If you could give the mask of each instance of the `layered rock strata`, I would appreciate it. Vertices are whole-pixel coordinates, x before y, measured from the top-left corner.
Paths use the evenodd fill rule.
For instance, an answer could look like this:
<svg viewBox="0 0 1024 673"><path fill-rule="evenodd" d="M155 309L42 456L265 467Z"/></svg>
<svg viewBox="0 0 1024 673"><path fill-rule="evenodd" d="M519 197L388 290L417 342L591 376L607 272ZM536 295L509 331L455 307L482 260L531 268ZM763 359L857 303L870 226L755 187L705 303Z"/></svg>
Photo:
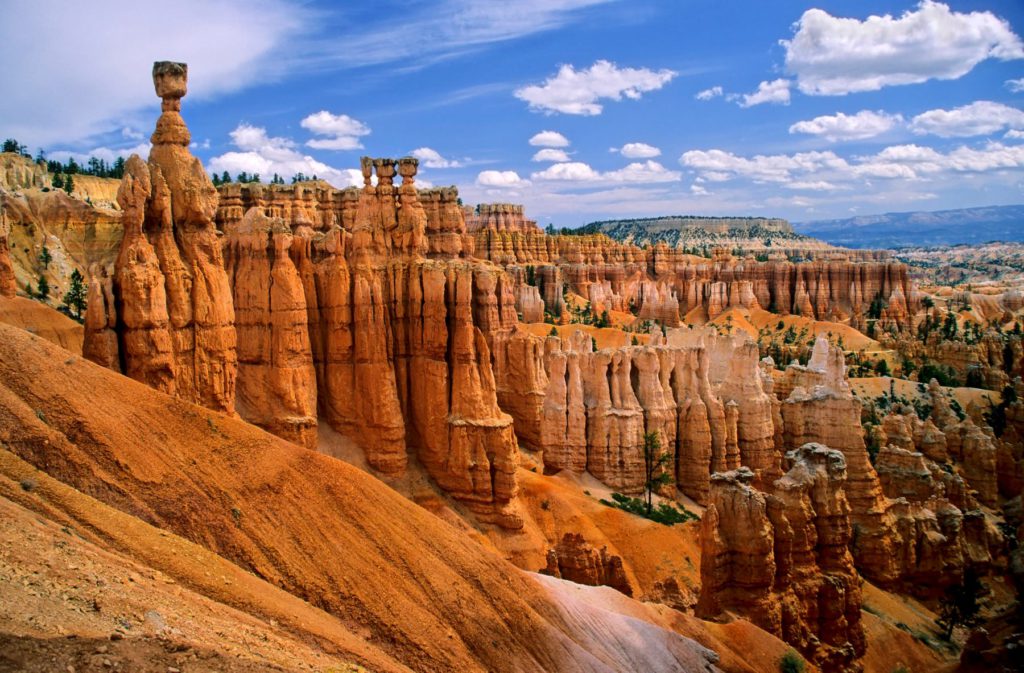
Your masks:
<svg viewBox="0 0 1024 673"><path fill-rule="evenodd" d="M15 296L17 285L13 266L10 254L10 228L8 224L3 209L0 209L0 296L11 297Z"/></svg>
<svg viewBox="0 0 1024 673"><path fill-rule="evenodd" d="M489 204L479 204L474 207L464 207L463 211L467 232L474 233L481 230L502 231L511 231L523 233L540 233L536 221L527 219L524 214L524 207L518 204L500 203L493 203Z"/></svg>
<svg viewBox="0 0 1024 673"><path fill-rule="evenodd" d="M224 265L219 236L213 221L218 195L200 162L189 151L190 135L180 115L180 100L186 93L187 70L183 64L161 62L154 65L153 76L157 94L162 98L162 113L151 141L153 146L148 164L134 155L127 163L117 199L122 211L123 236L109 293L102 278L91 279L90 298L110 296L114 301L90 302L84 349L89 356L155 388L220 411L233 413L237 362L232 295Z"/></svg>
<svg viewBox="0 0 1024 673"><path fill-rule="evenodd" d="M315 447L320 418L357 441L371 466L385 475L402 475L412 455L442 488L485 520L512 527L523 525L515 511L517 444L510 417L498 407L488 340L512 327L517 320L513 287L501 270L466 258L472 251L454 191L428 191L429 215L414 184L418 164L413 158L362 160L363 188L339 192L311 182L288 187L228 186L221 201L198 161L188 153L189 133L178 111L187 86L184 64L156 63L153 78L163 103L149 163L131 157L118 194L125 232L112 274L98 269L91 282L84 351L87 356L165 392L231 414L236 408L246 419L301 445Z"/></svg>
<svg viewBox="0 0 1024 673"><path fill-rule="evenodd" d="M736 258L722 248L709 260L660 244L644 248L617 242L602 235L559 236L484 228L476 232L476 254L505 267L554 266L560 270L572 290L596 306L621 311L634 309L639 317L658 320L673 326L695 309L711 320L728 308L760 308L782 314L796 314L820 320L846 321L860 330L867 327L867 310L877 298L883 306L877 328L907 330L912 326L912 317L919 306L919 295L902 263L834 252L826 258L792 263L784 257L760 262L752 257ZM549 305L546 311L558 315Z"/></svg>
<svg viewBox="0 0 1024 673"><path fill-rule="evenodd" d="M700 503L706 502L711 473L747 465L755 471L759 483L781 476L773 422L774 405L758 366L757 347L749 339L720 336L713 330L682 329L651 333L648 345L594 350L591 337L579 330L566 339L537 337L520 330L498 334L494 339L495 369L499 403L515 418L518 438L532 448L542 450L547 470L587 471L611 487L630 494L643 490L643 434L657 432L678 489Z"/></svg>
<svg viewBox="0 0 1024 673"><path fill-rule="evenodd" d="M847 547L851 539L850 510L843 490L847 467L842 453L817 444L806 444L786 456L793 466L764 493L752 487L753 473L745 468L713 475L709 503L701 525L701 592L696 614L710 619L729 613L740 615L792 644L823 670L842 671L860 670L856 660L865 652L866 640L860 621L860 580Z"/></svg>
<svg viewBox="0 0 1024 673"><path fill-rule="evenodd" d="M579 534L566 533L554 548L549 549L546 556L546 567L539 571L544 574L591 586L609 586L628 596L633 596L633 590L627 578L621 557L608 553L607 548L595 549Z"/></svg>

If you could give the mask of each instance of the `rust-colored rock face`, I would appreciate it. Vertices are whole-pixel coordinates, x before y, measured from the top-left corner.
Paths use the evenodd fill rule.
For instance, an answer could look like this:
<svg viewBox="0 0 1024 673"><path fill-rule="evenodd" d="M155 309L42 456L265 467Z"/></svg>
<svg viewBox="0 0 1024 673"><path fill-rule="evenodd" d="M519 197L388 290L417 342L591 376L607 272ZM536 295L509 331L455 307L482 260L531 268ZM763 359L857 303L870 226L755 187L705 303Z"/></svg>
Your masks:
<svg viewBox="0 0 1024 673"><path fill-rule="evenodd" d="M524 215L524 207L518 204L500 203L480 204L475 207L464 207L463 212L467 231L473 233L483 230L526 233L540 233L536 221L527 219Z"/></svg>
<svg viewBox="0 0 1024 673"><path fill-rule="evenodd" d="M308 332L308 321L303 283L290 254L294 237L291 230L282 220L269 218L257 209L251 209L225 241L225 262L233 293L236 332L238 336L238 370L236 407L243 417L277 435L313 450L317 443L316 413L317 399L316 378Z"/></svg>
<svg viewBox="0 0 1024 673"><path fill-rule="evenodd" d="M15 296L17 285L10 254L9 241L10 230L5 217L3 210L0 208L0 295L8 297Z"/></svg>
<svg viewBox="0 0 1024 673"><path fill-rule="evenodd" d="M657 432L677 487L700 504L706 502L711 473L746 465L754 470L759 484L781 476L780 457L775 445L774 400L758 365L757 345L745 337L726 337L712 330L678 329L650 334L648 345L594 350L590 336L579 330L565 340L553 337L542 339L523 331L501 332L494 337L495 369L499 402L515 419L517 436L529 447L542 450L546 469L588 472L610 486L629 494L643 490L643 433Z"/></svg>
<svg viewBox="0 0 1024 673"><path fill-rule="evenodd" d="M402 475L412 452L439 485L485 520L511 527L522 525L514 507L517 446L511 418L499 408L487 338L516 324L515 299L502 271L470 259L455 190L415 190L416 160L363 159L364 188L339 191L316 186L271 187L225 186L217 220L225 233L236 306L240 348L239 410L245 417L291 440L313 447L318 417L358 442L372 468L388 475Z"/></svg>
<svg viewBox="0 0 1024 673"><path fill-rule="evenodd" d="M633 596L633 590L628 580L620 556L608 554L607 548L595 549L585 541L582 535L573 533L566 533L556 546L547 552L545 568L540 570L541 573L568 580L580 584L592 586L609 586L628 596Z"/></svg>
<svg viewBox="0 0 1024 673"><path fill-rule="evenodd" d="M516 323L515 299L500 270L462 259L464 226L455 192L438 192L432 221L422 206L413 180L418 166L414 159L363 161L364 189L347 191L308 188L227 190L223 204L199 163L188 151L189 133L178 111L186 88L186 67L180 64L157 63L153 80L163 103L149 163L130 158L117 198L123 212L124 235L114 273L107 279L99 269L92 279L85 351L89 357L163 391L229 413L236 409L248 420L300 445L316 447L318 416L360 442L370 465L388 475L403 473L411 449L438 484L487 520L514 527L522 524L511 505L515 495L516 442L511 418L498 407L487 337ZM213 222L219 216L222 235Z"/></svg>
<svg viewBox="0 0 1024 673"><path fill-rule="evenodd" d="M856 661L865 651L865 636L860 623L860 580L847 547L851 538L850 509L843 490L847 467L842 453L817 444L807 444L787 455L793 467L765 493L750 486L755 474L745 468L712 476L709 504L702 523L701 593L697 613L710 619L729 611L745 617L793 645L824 671L859 671Z"/></svg>
<svg viewBox="0 0 1024 673"><path fill-rule="evenodd" d="M906 266L873 252L800 250L800 255L810 261L791 262L782 254L761 262L751 257L738 259L725 250L715 250L711 259L690 255L661 243L645 248L615 241L603 235L548 236L528 228L491 225L468 229L474 234L476 255L500 265L511 271L529 266L558 268L570 289L601 309L624 311L633 309L640 318L657 320L668 326L678 326L682 317L697 309L710 320L729 308L760 308L781 314L796 314L820 320L848 321L854 328L867 329L867 310L876 298L885 304L876 328L908 330L919 303L918 293L908 275ZM542 292L545 308L552 315L560 315L554 297Z"/></svg>
<svg viewBox="0 0 1024 673"><path fill-rule="evenodd" d="M236 369L236 340L232 299L213 216L218 196L200 162L188 151L189 135L179 112L181 98L186 92L186 70L183 65L163 62L154 65L154 81L163 111L152 138L153 147L148 164L134 155L126 164L125 174L117 198L123 212L124 233L109 292L114 301L90 302L84 351L92 358L156 388L219 411L233 413ZM93 277L89 294L94 300L109 295L104 279Z"/></svg>

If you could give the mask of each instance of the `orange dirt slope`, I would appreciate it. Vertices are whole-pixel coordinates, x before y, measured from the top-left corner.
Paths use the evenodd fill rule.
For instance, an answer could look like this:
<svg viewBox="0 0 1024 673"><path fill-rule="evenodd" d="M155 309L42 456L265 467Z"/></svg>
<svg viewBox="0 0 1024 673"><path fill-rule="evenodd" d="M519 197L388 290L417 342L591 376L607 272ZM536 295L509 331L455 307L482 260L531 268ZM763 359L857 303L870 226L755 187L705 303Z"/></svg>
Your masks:
<svg viewBox="0 0 1024 673"><path fill-rule="evenodd" d="M113 507L214 551L256 576L338 616L348 629L390 658L418 671L532 671L623 670L644 665L645 657L690 652L696 661L702 651L694 643L655 626L636 630L636 639L608 638L610 612L569 607L539 583L366 474L335 459L297 447L242 422L172 398L88 362L17 328L0 324L0 444L53 477ZM217 597L234 606L239 599L226 589ZM132 536L122 536L120 544L131 545Z"/></svg>

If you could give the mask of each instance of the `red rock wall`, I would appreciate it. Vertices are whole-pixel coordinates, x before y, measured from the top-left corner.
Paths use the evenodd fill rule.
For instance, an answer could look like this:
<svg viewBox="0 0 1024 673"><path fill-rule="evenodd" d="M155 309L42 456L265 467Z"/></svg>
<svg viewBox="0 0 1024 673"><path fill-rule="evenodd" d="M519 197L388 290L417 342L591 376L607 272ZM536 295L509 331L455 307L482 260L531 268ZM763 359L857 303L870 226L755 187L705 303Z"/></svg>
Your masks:
<svg viewBox="0 0 1024 673"><path fill-rule="evenodd" d="M817 444L808 444L787 455L793 467L764 493L750 486L755 474L745 468L712 476L710 500L702 522L701 591L696 614L711 619L728 612L742 616L793 645L824 671L859 671L856 661L866 650L865 634L860 624L860 580L847 547L851 538L850 509L843 490L847 467L842 453Z"/></svg>

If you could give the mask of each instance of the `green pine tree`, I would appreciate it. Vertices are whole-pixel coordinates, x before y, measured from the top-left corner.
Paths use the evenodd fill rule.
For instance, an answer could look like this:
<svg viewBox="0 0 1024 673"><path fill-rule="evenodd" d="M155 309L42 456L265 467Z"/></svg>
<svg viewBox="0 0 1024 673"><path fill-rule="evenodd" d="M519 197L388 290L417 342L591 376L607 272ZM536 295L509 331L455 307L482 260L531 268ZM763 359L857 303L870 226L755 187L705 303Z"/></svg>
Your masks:
<svg viewBox="0 0 1024 673"><path fill-rule="evenodd" d="M36 297L44 302L49 299L50 289L47 279L41 274L38 279L37 286Z"/></svg>
<svg viewBox="0 0 1024 673"><path fill-rule="evenodd" d="M72 273L70 279L70 286L62 300L62 305L66 307L73 318L79 322L83 322L83 318L87 305L87 291L81 274L76 268Z"/></svg>

